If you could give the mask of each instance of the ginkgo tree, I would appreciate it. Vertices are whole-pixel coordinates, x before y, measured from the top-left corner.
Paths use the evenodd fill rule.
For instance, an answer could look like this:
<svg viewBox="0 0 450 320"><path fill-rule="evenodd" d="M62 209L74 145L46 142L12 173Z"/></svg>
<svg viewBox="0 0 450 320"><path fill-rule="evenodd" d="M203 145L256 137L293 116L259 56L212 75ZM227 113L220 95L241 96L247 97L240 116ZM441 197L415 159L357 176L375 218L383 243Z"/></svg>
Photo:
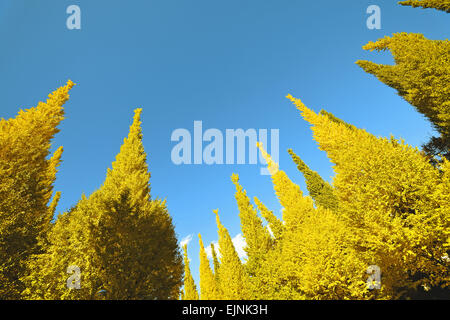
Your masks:
<svg viewBox="0 0 450 320"><path fill-rule="evenodd" d="M64 116L64 105L69 98L69 92L75 84L71 81L49 95L48 99L8 120L0 119L0 299L181 299L185 300L294 299L395 299L450 297L450 44L448 40L429 40L421 34L398 33L363 46L365 50L391 51L395 65L382 65L367 61L357 61L361 68L392 88L431 122L437 133L421 150L396 137L378 137L323 110L316 112L291 95L287 97L312 129L314 139L331 161L335 175L332 181L327 181L309 167L293 149L287 150L306 182L307 194L286 174L258 142L258 147L268 166L275 195L282 209L278 216L257 197L252 200L236 174L231 175L244 242L246 258L240 258L227 229L220 219L218 210L214 210L218 232L217 248L211 243L212 264L200 234L200 281L197 287L192 274L186 244L182 256L166 201L151 196L150 175L143 143L141 109L136 109L130 129L102 185L89 196L84 195L69 211L54 217L61 193L53 191L53 187L63 151L62 146L53 150L52 141ZM450 0L408 0L399 3L406 6L429 8L450 12Z"/></svg>
<svg viewBox="0 0 450 320"><path fill-rule="evenodd" d="M75 84L69 80L66 85L58 89L48 96L47 102L39 102L37 106L26 110L21 110L15 118L7 120L0 119L0 300L7 299L19 299L25 287L21 279L25 274L26 270L25 266L30 256L41 253L46 244L46 237L51 227L51 222L61 193L53 194L53 185L64 148L60 147L51 154L52 140L55 134L59 132L58 126L64 118L64 104L69 98L69 92Z"/></svg>
<svg viewBox="0 0 450 320"><path fill-rule="evenodd" d="M424 146L424 150L432 157L438 157L443 156L450 160L450 40L429 40L423 34L413 33L397 33L374 42L370 42L362 48L371 51L391 51L395 62L394 66L378 64L368 61L357 61L358 65L365 71L376 76L380 81L397 90L398 94L413 106L431 122L438 135L431 138L429 142ZM400 4L416 7L433 8L450 12L450 0L423 0L421 1L404 1Z"/></svg>
<svg viewBox="0 0 450 320"><path fill-rule="evenodd" d="M450 297L450 164L449 160L450 78L450 53L448 40L429 40L420 34L400 33L363 46L367 50L391 50L396 65L390 66L364 61L357 62L365 71L375 75L384 83L396 89L399 95L409 102L432 123L439 135L435 137L421 150L393 137L377 137L340 119L323 109L317 113L305 106L301 100L288 96L303 118L312 126L313 136L321 150L327 153L335 173L332 183L327 182L316 172L311 170L296 153L289 149L290 155L305 179L309 195L305 195L260 145L260 150L267 162L275 192L282 208L282 214L279 218L255 196L253 206L237 175L233 175L242 233L246 241L247 259L238 262L232 242L227 240L225 229L218 221L220 252L227 252L227 256L214 263L220 266L215 286L225 283L237 287L245 283L245 296L230 295L228 291L219 292L219 299L401 299ZM404 5L450 11L450 1L421 0L400 2ZM201 281L212 278L210 272L201 271ZM210 296L199 293L206 300ZM203 270L205 257L201 257ZM231 287L221 286L227 290Z"/></svg>
<svg viewBox="0 0 450 320"><path fill-rule="evenodd" d="M183 265L172 221L166 207L165 201L151 198L149 181L150 175L142 142L142 134L140 117L142 109L136 109L133 122L118 155L107 173L105 181L101 187L88 197L83 196L73 209L58 217L48 237L48 242L45 252L34 256L28 264L29 274L23 278L26 288L23 293L26 298L37 299L178 299L182 283ZM67 285L67 269L71 266L76 266L81 272L81 288L68 290Z"/></svg>

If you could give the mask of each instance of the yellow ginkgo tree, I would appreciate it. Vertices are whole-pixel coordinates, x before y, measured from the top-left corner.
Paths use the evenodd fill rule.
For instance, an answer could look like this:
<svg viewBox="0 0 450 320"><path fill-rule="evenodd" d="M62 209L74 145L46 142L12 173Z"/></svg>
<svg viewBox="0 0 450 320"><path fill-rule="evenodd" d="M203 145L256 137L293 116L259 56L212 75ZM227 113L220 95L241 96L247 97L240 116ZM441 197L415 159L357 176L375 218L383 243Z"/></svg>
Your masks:
<svg viewBox="0 0 450 320"><path fill-rule="evenodd" d="M31 255L41 253L45 244L46 236L51 227L51 221L61 193L56 193L50 203L53 193L53 186L63 150L60 146L50 157L51 141L55 134L59 131L57 127L64 118L64 104L69 98L69 91L75 85L70 79L66 85L51 93L46 102L39 102L37 106L26 110L21 110L15 118L7 120L0 119L0 300L7 299L18 299L25 287L20 278L25 275L25 266Z"/></svg>
<svg viewBox="0 0 450 320"><path fill-rule="evenodd" d="M26 298L39 299L178 299L182 283L183 265L171 218L167 210L165 201L151 198L149 181L150 175L146 161L146 154L143 147L140 116L142 109L136 109L134 120L112 167L108 170L104 184L89 197L83 196L73 209L59 216L48 238L48 245L44 253L34 256L28 265L30 272L23 280L27 286L23 294ZM80 282L81 288L75 289L68 287L68 269L75 265L80 271Z"/></svg>
<svg viewBox="0 0 450 320"><path fill-rule="evenodd" d="M331 183L323 180L318 173L313 171L290 148L289 152L306 181L309 195L305 195L259 144L260 151L267 162L275 192L282 208L280 218L255 197L256 208L251 203L237 176L233 174L242 232L246 243L247 259L241 264L236 259L220 261L220 270L226 266L228 272L219 272L219 283L235 283L236 275L245 282L246 298L253 299L384 299L449 298L450 292L450 163L450 106L450 46L448 40L429 40L420 34L399 33L368 44L363 49L380 51L391 50L396 65L381 65L366 61L357 61L362 68L393 88L431 122L439 135L435 137L421 150L393 137L377 137L342 120L324 110L317 113L305 106L300 100L288 95L303 117L312 127L314 139L332 162L335 175ZM401 2L402 5L450 11L450 2L446 0L414 0ZM237 295L228 295L225 290L218 295L223 298L244 298ZM218 222L219 232L225 235L223 226ZM227 246L231 253L234 249L229 240Z"/></svg>

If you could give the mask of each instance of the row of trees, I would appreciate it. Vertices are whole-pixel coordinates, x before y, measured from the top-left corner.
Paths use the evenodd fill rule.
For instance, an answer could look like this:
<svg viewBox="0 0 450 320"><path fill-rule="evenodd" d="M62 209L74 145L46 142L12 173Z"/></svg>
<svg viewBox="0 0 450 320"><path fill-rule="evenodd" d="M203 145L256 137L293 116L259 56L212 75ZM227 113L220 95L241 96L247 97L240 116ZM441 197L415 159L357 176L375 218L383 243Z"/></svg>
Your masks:
<svg viewBox="0 0 450 320"><path fill-rule="evenodd" d="M167 210L165 201L150 198L149 173L142 141L140 109L135 110L134 120L119 152L101 187L88 197L84 196L72 209L53 220L55 209L61 194L57 191L53 196L53 185L63 149L59 148L49 157L52 137L58 132L57 127L64 117L63 104L69 99L69 91L75 84L69 80L67 85L50 94L46 102L40 102L37 107L22 111L12 120L0 120L0 299L178 299L182 285L183 265L171 218ZM82 271L73 278L81 277L81 289L70 289L68 269Z"/></svg>
<svg viewBox="0 0 450 320"><path fill-rule="evenodd" d="M198 289L190 271L186 245L184 249L184 263L165 201L151 198L148 164L142 142L141 109L137 109L128 134L102 186L88 197L84 195L72 209L53 218L61 194L52 190L64 148L58 148L51 154L51 142L64 116L64 106L74 85L71 81L51 94L48 99L8 120L0 119L0 299L178 299L181 293L183 299L383 299L426 297L449 297L450 264L450 42L428 40L423 35L402 33L365 45L366 50L391 50L395 60L393 67L365 61L357 61L362 68L397 90L399 94L430 120L438 133L421 151L393 138L378 138L324 111L316 113L291 96L287 96L311 125L315 139L333 162L336 175L331 185L313 171L292 150L288 150L306 180L309 196L304 195L259 144L261 151L269 165L275 192L283 208L281 220L256 197L253 204L236 175L232 175L248 259L244 263L239 259L228 231L222 224L217 210L219 256L212 245L213 263L212 268L200 236L200 283ZM449 0L402 1L402 4L450 11ZM367 285L367 267L377 265L382 273L380 290L371 290ZM75 282L81 276L81 288L74 290L67 271L72 269Z"/></svg>
<svg viewBox="0 0 450 320"><path fill-rule="evenodd" d="M393 88L431 122L439 135L435 137L420 150L394 138L377 137L342 120L323 110L317 113L308 108L298 99L288 96L305 120L312 125L312 130L320 150L326 151L334 166L335 175L332 185L323 180L318 173L313 171L290 149L289 153L305 178L309 196L305 196L297 185L281 170L260 145L260 149L268 163L276 195L283 209L281 220L256 197L253 203L239 182L237 174L232 176L242 229L246 244L247 260L243 263L239 258L227 230L221 223L216 210L220 262L214 253L212 269L200 236L200 283L198 289L191 276L185 247L185 268L184 299L379 299L450 298L450 60L450 42L429 40L420 34L400 33L363 46L367 50L389 50L394 56L395 66L381 65L366 61L357 61L359 66ZM436 0L404 1L400 4L450 11L450 1ZM381 271L380 282L375 276L373 286L368 285L368 267L376 265Z"/></svg>

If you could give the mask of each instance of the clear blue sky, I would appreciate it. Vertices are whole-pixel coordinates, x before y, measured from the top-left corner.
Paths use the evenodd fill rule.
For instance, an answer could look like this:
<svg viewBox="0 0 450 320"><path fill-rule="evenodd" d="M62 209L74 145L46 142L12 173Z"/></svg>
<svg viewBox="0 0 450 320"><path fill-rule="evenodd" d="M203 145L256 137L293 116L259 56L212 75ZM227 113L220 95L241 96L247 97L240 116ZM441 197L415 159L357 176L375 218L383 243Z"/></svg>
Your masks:
<svg viewBox="0 0 450 320"><path fill-rule="evenodd" d="M364 52L361 47L366 43L396 32L420 32L430 39L448 39L450 27L449 18L442 12L401 7L391 0L312 1L290 0L157 0L114 1L110 0L0 0L0 94L1 98L0 117L13 118L19 109L34 106L52 91L70 79L77 83L66 106L66 118L53 146L64 145L63 160L55 187L63 193L58 210L62 212L76 203L83 192L89 194L103 183L106 171L117 154L131 122L134 108L142 106L144 141L149 160L153 197L166 198L180 239L192 234L194 238L189 247L193 272L198 279L198 235L200 231L207 245L218 238L212 209L219 208L223 222L233 237L241 232L230 174L238 173L250 197L257 196L278 213L280 208L274 195L270 177L259 175L260 165L173 165L170 156L174 143L170 141L171 132L179 127L193 131L193 120L202 120L205 129L280 129L280 167L305 190L304 182L286 152L290 146L314 169L327 179L331 179L333 172L325 153L318 150L308 125L285 97L289 92L317 111L323 108L353 124L381 136L395 135L414 145L422 145L433 133L430 125L392 90L361 70L354 62L361 58L383 63L392 63L391 55ZM73 4L79 5L82 13L82 30L66 29L66 8ZM382 30L368 30L366 8L372 4L380 5L382 15Z"/></svg>

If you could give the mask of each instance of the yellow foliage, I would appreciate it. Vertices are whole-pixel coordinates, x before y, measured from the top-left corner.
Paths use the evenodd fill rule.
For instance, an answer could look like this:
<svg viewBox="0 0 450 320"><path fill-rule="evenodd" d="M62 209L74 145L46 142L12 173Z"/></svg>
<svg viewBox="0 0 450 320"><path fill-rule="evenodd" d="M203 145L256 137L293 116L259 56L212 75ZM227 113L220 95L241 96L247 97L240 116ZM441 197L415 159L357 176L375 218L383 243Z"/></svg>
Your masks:
<svg viewBox="0 0 450 320"><path fill-rule="evenodd" d="M442 257L446 255L444 244L448 241L449 211L442 212L442 206L446 206L445 199L440 195L436 195L436 188L443 183L440 172L428 162L428 158L417 149L391 138L378 138L361 129L350 129L345 125L331 121L328 117L315 113L309 109L299 100L289 97L301 112L304 119L313 125L314 138L319 144L319 148L327 152L328 156L333 163L336 176L333 183L339 202L339 213L354 236L354 245L360 252L360 257L370 265L374 264L379 266L383 272L383 292L387 297L398 298L419 286L448 286L448 282L442 281L448 273L448 264Z"/></svg>
<svg viewBox="0 0 450 320"><path fill-rule="evenodd" d="M218 283L212 270L211 271L210 263L207 256L202 239L199 233L200 255L200 284L201 300L214 300L219 298L217 287L218 287Z"/></svg>
<svg viewBox="0 0 450 320"><path fill-rule="evenodd" d="M69 80L66 85L51 93L46 102L39 102L36 107L25 110L21 110L15 118L7 120L0 119L0 283L0 299L18 299L24 287L19 278L25 275L25 264L30 256L40 252L47 233L50 227L50 223L60 194L56 194L51 206L49 202L53 193L53 184L62 153L62 147L58 148L49 159L52 138L58 131L57 127L64 118L63 104L69 99L69 91L75 84Z"/></svg>
<svg viewBox="0 0 450 320"><path fill-rule="evenodd" d="M298 99L288 96L311 126L320 150L326 151L332 163L336 176L328 189L339 204L330 208L321 205L315 206L311 196L304 196L301 190L271 158L259 143L259 148L269 166L275 193L282 207L282 218L278 218L255 197L255 204L269 225L265 228L236 175L231 176L236 188L236 198L240 214L241 228L247 241L248 260L243 264L239 260L227 231L220 222L217 212L220 251L222 255L219 276L222 291L217 296L222 299L391 299L419 297L424 292L430 296L449 287L450 173L450 162L444 159L438 169L430 163L428 157L421 151L393 138L379 138L335 118L324 112L316 113L307 107ZM380 270L380 288L373 288L368 285L378 281L368 278L374 267ZM267 238L268 226L272 232L272 236Z"/></svg>
<svg viewBox="0 0 450 320"><path fill-rule="evenodd" d="M245 191L239 183L239 178L237 174L232 175L232 180L236 187L236 192L235 197L238 205L241 224L241 227L246 244L245 250L247 254L246 269L251 278L257 276L259 266L264 255L271 246L272 242L269 231L263 226L262 221L259 217L255 209L251 203Z"/></svg>
<svg viewBox="0 0 450 320"><path fill-rule="evenodd" d="M444 11L448 13L450 13L450 0L406 0L408 1L404 1L398 2L402 5L416 7L422 7L423 9L432 8Z"/></svg>
<svg viewBox="0 0 450 320"><path fill-rule="evenodd" d="M140 117L141 110L137 109L128 136L124 141L120 151L107 174L104 184L88 198L84 196L74 208L58 218L48 238L48 244L44 253L34 256L29 265L30 274L22 280L28 285L23 294L26 298L37 299L178 299L182 280L182 262L173 226L164 201L150 199L149 175L146 156L143 148ZM71 266L77 266L81 272L81 289L68 289L67 284L68 275L66 269Z"/></svg>
<svg viewBox="0 0 450 320"><path fill-rule="evenodd" d="M221 294L221 299L228 300L243 300L248 299L248 278L243 265L239 258L227 229L221 224L218 213L218 210L214 210L216 217L219 238L218 242L221 259L220 258L219 279L220 286L219 290Z"/></svg>
<svg viewBox="0 0 450 320"><path fill-rule="evenodd" d="M184 255L184 291L182 296L182 300L198 300L199 298L198 292L193 278L191 274L190 268L189 265L189 259L187 253L187 245L186 243L183 247Z"/></svg>
<svg viewBox="0 0 450 320"><path fill-rule="evenodd" d="M363 47L365 50L390 51L394 57L395 65L382 65L367 61L357 61L357 64L367 72L374 75L382 82L397 90L399 95L412 105L429 120L440 135L432 138L424 148L431 156L443 156L450 159L450 65L450 40L430 40L419 34L398 33L390 37L386 37L375 42L370 42Z"/></svg>

